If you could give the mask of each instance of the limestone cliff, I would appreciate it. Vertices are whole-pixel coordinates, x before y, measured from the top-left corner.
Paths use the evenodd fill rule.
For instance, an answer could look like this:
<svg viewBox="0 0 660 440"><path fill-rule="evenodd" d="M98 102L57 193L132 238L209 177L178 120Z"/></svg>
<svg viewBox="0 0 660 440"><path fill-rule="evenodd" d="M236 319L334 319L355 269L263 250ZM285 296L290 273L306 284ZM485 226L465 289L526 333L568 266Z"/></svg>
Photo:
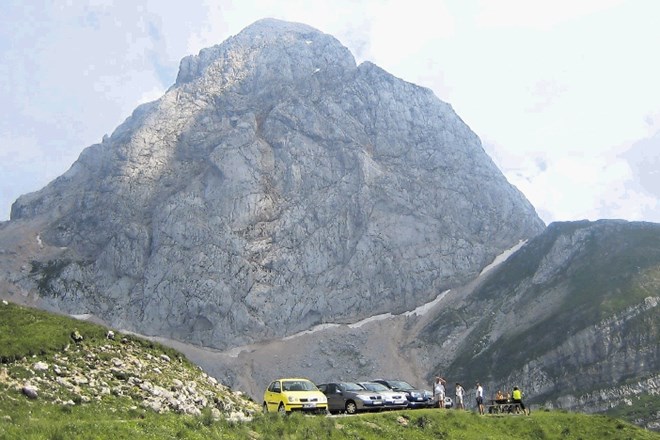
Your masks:
<svg viewBox="0 0 660 440"><path fill-rule="evenodd" d="M113 326L219 348L284 336L323 322L349 322L379 313L407 310L429 300L443 290L471 279L501 251L540 232L545 227L523 195L509 184L481 147L479 139L450 107L428 90L394 77L371 63L356 64L352 54L335 39L305 25L268 19L257 22L221 44L182 60L177 81L159 100L141 106L102 143L88 147L69 171L41 190L16 200L6 231L29 223L42 248L10 279L26 291L38 291L40 306L72 313L91 313Z"/></svg>

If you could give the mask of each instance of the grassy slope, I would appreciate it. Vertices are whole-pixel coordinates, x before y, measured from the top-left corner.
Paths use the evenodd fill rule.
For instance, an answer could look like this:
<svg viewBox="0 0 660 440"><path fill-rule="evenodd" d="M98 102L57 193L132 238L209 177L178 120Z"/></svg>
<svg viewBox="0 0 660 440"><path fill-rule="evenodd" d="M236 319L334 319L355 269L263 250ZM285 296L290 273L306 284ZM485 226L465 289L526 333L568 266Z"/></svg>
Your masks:
<svg viewBox="0 0 660 440"><path fill-rule="evenodd" d="M309 438L332 439L443 439L545 439L563 438L602 439L659 439L659 434L645 431L613 418L561 412L536 412L531 416L478 416L471 412L435 410L404 411L346 417L307 417L297 414L287 417L275 415L257 415L251 422L233 423L223 419L215 420L207 410L198 417L170 413L161 414L136 406L134 401L121 396L105 396L102 400L68 406L53 404L43 399L29 400L16 389L7 385L6 378L23 370L15 368L27 356L32 363L65 353L73 357L74 350L62 351L71 343L70 334L75 328L86 336L85 345L108 344L103 327L9 304L0 307L0 439L161 439L170 438L193 439L297 439ZM144 346L145 353L157 354L167 352L170 357L182 359L176 352L152 343L133 338Z"/></svg>

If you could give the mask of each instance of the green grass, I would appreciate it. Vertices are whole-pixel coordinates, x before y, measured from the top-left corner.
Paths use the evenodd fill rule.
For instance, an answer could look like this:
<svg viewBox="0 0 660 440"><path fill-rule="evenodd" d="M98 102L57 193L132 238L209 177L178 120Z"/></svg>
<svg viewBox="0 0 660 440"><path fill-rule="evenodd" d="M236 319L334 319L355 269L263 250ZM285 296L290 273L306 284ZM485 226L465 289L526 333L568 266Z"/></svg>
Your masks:
<svg viewBox="0 0 660 440"><path fill-rule="evenodd" d="M77 331L84 336L83 344L87 346L96 346L109 343L106 337L108 329L95 324L73 319L69 317L20 306L10 303L0 307L0 363L7 363L19 359L36 355L44 355L62 351L67 346L76 345L71 336L73 332ZM172 349L153 342L127 335L121 336L148 349L156 349L173 357L181 357L181 354Z"/></svg>
<svg viewBox="0 0 660 440"><path fill-rule="evenodd" d="M660 439L660 434L644 430L614 418L562 412L537 412L531 415L479 416L471 412L448 410L414 410L341 417L307 416L296 414L281 416L276 414L258 415L251 422L233 423L222 420L214 421L208 418L156 413L122 407L113 412L106 408L89 405L66 407L38 404L21 398L7 406L4 396L0 401L0 410L12 420L0 422L0 439L251 439L358 439L371 440L404 439L480 439L586 439Z"/></svg>

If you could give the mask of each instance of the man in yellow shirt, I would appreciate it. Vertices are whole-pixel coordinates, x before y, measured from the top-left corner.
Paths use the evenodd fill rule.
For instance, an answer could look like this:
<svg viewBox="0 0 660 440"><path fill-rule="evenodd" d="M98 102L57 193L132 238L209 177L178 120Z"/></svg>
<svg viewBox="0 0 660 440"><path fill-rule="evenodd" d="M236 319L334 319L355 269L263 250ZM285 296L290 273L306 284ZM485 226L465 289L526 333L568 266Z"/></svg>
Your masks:
<svg viewBox="0 0 660 440"><path fill-rule="evenodd" d="M515 404L519 404L524 413L528 415L531 413L531 410L526 410L526 409L522 400L522 391L516 386L514 386L512 393L512 402Z"/></svg>

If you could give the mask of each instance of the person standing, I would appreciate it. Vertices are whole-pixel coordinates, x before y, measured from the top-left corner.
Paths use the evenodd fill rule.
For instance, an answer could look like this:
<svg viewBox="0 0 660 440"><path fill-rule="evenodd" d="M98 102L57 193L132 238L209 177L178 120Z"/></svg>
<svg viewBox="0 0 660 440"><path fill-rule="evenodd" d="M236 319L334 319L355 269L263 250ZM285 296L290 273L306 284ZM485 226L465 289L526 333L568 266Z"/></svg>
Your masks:
<svg viewBox="0 0 660 440"><path fill-rule="evenodd" d="M439 408L444 408L445 393L445 389L444 384L447 382L442 378L436 375L436 378L433 391L435 400Z"/></svg>
<svg viewBox="0 0 660 440"><path fill-rule="evenodd" d="M514 386L512 393L512 403L517 404L519 404L521 409L523 410L523 413L529 415L531 412L531 410L526 410L525 406L522 400L522 391L516 386Z"/></svg>
<svg viewBox="0 0 660 440"><path fill-rule="evenodd" d="M463 400L464 396L464 390L460 383L457 382L456 385L455 393L456 401L456 409L465 409Z"/></svg>
<svg viewBox="0 0 660 440"><path fill-rule="evenodd" d="M477 381L476 388L476 401L480 415L484 415L483 393L483 389L481 385Z"/></svg>

